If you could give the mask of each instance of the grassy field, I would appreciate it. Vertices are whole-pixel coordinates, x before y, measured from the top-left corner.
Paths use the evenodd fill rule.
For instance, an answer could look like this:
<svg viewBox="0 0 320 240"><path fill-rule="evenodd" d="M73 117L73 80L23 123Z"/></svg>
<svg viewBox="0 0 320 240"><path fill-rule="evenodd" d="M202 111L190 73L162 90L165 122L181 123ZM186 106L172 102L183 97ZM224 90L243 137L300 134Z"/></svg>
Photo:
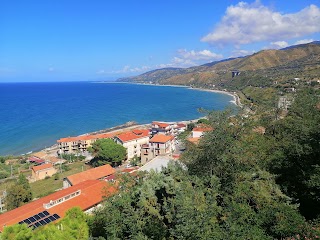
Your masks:
<svg viewBox="0 0 320 240"><path fill-rule="evenodd" d="M35 198L37 198L45 196L51 193L52 193L58 189L62 188L63 184L63 178L73 174L78 173L82 171L84 171L90 168L87 164L86 166L83 162L78 162L68 165L70 168L70 170L62 172L61 174L59 171L59 179L57 180L53 177L35 182L30 184L34 199Z"/></svg>

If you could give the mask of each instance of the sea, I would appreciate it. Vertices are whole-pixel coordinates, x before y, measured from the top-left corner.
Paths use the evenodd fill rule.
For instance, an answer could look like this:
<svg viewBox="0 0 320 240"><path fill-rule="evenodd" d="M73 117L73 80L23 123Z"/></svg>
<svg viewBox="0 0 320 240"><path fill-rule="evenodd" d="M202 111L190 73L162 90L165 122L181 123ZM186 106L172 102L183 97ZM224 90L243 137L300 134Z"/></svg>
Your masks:
<svg viewBox="0 0 320 240"><path fill-rule="evenodd" d="M119 83L111 82L106 83L96 82L41 82L36 83L0 83L0 155L20 155L54 145L59 138L78 135L113 127L132 121L142 124L149 123L153 121L174 121L191 120L201 117L205 114L199 111L200 107L207 110L222 110L229 106L234 106L233 99L230 95L197 90L184 87L163 86Z"/></svg>

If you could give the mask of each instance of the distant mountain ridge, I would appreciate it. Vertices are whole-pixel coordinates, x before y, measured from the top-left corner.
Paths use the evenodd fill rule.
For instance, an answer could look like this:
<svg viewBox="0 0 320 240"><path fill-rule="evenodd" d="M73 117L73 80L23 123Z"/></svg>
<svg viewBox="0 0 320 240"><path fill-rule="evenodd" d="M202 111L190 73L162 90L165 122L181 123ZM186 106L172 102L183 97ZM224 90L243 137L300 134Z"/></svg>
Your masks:
<svg viewBox="0 0 320 240"><path fill-rule="evenodd" d="M270 80L281 80L292 77L302 78L311 80L320 76L320 41L316 41L309 43L292 46L278 50L263 50L248 56L243 57L226 59L188 68L166 68L153 70L134 77L121 78L116 81L123 82L148 83L157 84L164 84L185 85L201 87L228 87L230 81L236 81L238 77L233 79L231 72L236 69L241 72L240 76L253 77L261 76Z"/></svg>

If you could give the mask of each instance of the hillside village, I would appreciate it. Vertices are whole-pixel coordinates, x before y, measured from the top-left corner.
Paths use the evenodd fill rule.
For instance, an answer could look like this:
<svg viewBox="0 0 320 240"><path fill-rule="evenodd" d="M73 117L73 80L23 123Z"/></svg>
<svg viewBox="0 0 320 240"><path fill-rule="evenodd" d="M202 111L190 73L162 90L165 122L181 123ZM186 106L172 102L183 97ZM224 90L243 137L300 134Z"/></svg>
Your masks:
<svg viewBox="0 0 320 240"><path fill-rule="evenodd" d="M6 226L19 223L20 224L26 223L31 228L36 228L57 220L64 217L67 210L75 206L79 206L83 212L90 213L102 202L104 198L114 194L117 190L117 177L122 173L127 173L134 176L140 171L160 171L162 167L166 167L170 161L174 161L180 158L180 152L184 150L184 142L178 136L184 133L189 143L196 144L205 132L213 130L209 127L202 123L194 123L190 122L192 129L187 129L187 123L167 122L161 122L155 121L150 124L128 130L121 130L109 133L95 134L88 134L76 137L60 138L57 142L57 147L50 151L42 151L31 154L26 161L30 163L31 175L27 176L30 183L49 180L49 178L53 178L61 171L61 167L67 164L71 166L73 163L61 157L62 155L67 156L71 154L75 154L82 156L83 162L89 163L92 156L88 150L94 142L100 139L111 139L116 143L126 148L127 156L122 165L113 167L108 164L98 167L92 168L64 177L62 185L51 194L38 198L33 201L15 209L6 212L0 215L0 231ZM141 159L139 163L131 164L131 160L135 158ZM1 207L5 210L5 204Z"/></svg>

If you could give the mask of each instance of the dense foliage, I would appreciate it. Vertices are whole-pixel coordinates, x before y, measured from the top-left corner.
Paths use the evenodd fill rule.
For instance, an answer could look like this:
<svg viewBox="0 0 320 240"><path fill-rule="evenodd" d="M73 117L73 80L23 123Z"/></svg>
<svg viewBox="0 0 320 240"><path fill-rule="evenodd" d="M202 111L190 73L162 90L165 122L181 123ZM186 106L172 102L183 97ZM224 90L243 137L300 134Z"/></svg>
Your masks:
<svg viewBox="0 0 320 240"><path fill-rule="evenodd" d="M307 90L299 93L287 116L283 119L272 118L268 121L261 121L255 118L243 118L241 114L231 117L229 111L209 113L208 119L214 130L205 135L198 145L190 144L182 159L185 165L173 165L159 173L154 172L134 178L129 177L121 183L120 194L109 198L103 208L98 210L89 223L92 236L108 239L287 239L316 238L320 234L318 202L320 198L319 144L320 102L317 93L312 90ZM267 132L257 131L263 122ZM272 109L264 109L269 114L273 114Z"/></svg>
<svg viewBox="0 0 320 240"><path fill-rule="evenodd" d="M5 199L7 210L10 210L18 207L32 200L32 194L30 186L28 181L24 175L20 174L16 182L10 186L7 190L7 195Z"/></svg>
<svg viewBox="0 0 320 240"><path fill-rule="evenodd" d="M90 151L94 154L94 158L91 162L93 166L100 166L108 163L111 164L115 165L120 164L124 159L125 161L126 154L126 150L123 146L116 143L113 140L109 139L100 139L95 142L94 142Z"/></svg>

